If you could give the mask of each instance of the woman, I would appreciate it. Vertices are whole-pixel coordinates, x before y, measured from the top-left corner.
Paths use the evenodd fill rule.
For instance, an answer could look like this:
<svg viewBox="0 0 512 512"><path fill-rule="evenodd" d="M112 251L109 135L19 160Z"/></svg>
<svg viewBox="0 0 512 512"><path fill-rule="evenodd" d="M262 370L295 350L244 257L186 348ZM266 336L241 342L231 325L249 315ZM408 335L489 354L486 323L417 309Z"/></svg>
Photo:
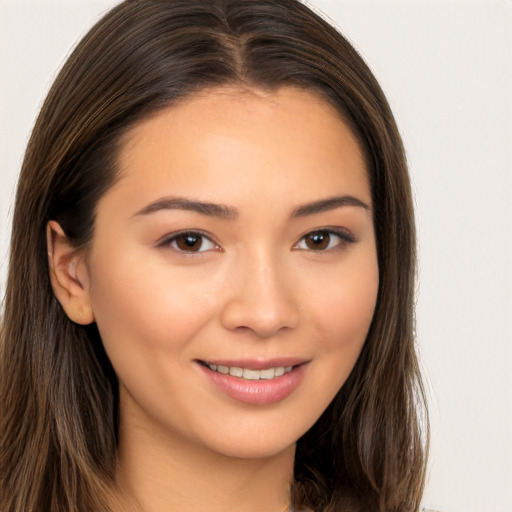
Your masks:
<svg viewBox="0 0 512 512"><path fill-rule="evenodd" d="M29 143L17 192L2 337L1 369L0 508L4 511L224 510L417 511L424 483L425 439L421 427L423 396L413 340L414 225L408 177L401 141L388 105L374 77L352 47L332 27L296 0L179 1L127 0L107 14L80 42L48 94Z"/></svg>

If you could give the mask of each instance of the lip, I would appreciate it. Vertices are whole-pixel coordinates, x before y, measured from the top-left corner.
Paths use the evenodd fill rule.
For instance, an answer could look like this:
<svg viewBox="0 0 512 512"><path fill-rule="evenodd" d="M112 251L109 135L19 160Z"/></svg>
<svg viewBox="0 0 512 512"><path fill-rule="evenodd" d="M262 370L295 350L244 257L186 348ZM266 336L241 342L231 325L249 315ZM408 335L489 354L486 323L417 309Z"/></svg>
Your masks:
<svg viewBox="0 0 512 512"><path fill-rule="evenodd" d="M301 359L287 357L268 360L257 359L249 360L207 360L208 364L213 364L231 367L235 366L255 370L259 370L274 367L285 366L293 366L292 370L288 373L270 380L249 380L220 373L212 370L206 366L201 361L197 361L198 367L213 385L224 394L240 402L253 405L266 405L280 402L289 396L299 386L303 379L309 362Z"/></svg>
<svg viewBox="0 0 512 512"><path fill-rule="evenodd" d="M212 360L210 359L202 361L198 360L198 362L204 362L209 364L220 365L230 367L240 367L255 370L260 370L273 367L279 367L296 366L304 364L308 362L307 360L295 357L280 357L282 358L263 359L259 358L249 359L231 359L227 360L219 359Z"/></svg>

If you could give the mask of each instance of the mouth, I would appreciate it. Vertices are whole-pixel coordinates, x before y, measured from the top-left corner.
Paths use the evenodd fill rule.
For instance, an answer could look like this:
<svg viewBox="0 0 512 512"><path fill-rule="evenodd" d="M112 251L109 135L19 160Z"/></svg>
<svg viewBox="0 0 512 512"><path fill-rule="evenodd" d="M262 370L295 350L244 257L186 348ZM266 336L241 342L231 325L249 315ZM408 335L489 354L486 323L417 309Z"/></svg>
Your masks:
<svg viewBox="0 0 512 512"><path fill-rule="evenodd" d="M236 401L252 405L267 405L277 403L285 399L298 388L305 377L309 360L287 357L264 360L260 359L217 360L213 361L194 360L210 383L219 391Z"/></svg>
<svg viewBox="0 0 512 512"><path fill-rule="evenodd" d="M254 381L255 380L272 380L291 372L300 366L304 363L294 365L280 366L270 366L266 368L257 369L240 366L229 366L220 364L216 364L203 361L197 361L203 366L213 371L223 375L229 375L237 378Z"/></svg>

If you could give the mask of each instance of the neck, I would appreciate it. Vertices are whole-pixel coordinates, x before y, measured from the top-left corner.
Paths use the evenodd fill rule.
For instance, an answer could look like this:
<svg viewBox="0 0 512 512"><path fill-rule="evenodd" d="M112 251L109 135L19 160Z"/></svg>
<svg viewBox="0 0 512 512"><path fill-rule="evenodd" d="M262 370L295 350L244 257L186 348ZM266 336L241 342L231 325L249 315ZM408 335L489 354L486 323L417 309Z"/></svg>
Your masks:
<svg viewBox="0 0 512 512"><path fill-rule="evenodd" d="M196 512L203 509L212 512L262 512L284 512L289 504L290 483L293 476L294 445L271 457L252 459L234 458L217 453L184 439L126 426L121 423L119 442L119 460L116 478L117 494L123 497L119 510L143 512L167 512L174 509L183 512Z"/></svg>

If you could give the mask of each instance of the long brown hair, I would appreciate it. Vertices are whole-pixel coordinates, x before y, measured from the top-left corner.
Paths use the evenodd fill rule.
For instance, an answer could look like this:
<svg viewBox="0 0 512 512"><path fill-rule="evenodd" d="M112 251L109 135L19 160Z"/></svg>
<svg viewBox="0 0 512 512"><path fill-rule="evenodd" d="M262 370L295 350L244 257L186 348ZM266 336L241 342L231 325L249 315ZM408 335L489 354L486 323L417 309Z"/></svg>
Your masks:
<svg viewBox="0 0 512 512"><path fill-rule="evenodd" d="M417 511L424 485L428 427L413 334L415 255L415 231L410 186L402 143L391 110L375 78L353 47L330 25L297 0L126 0L101 19L79 44L56 79L41 110L26 151L15 204L8 279L0 349L0 507L2 512L108 511L107 490L113 483L116 461L117 382L95 326L80 326L69 321L53 294L49 278L45 229L48 220L57 220L74 246L85 248L93 235L95 205L117 178L116 157L125 133L142 119L204 88L225 85L250 86L272 91L286 84L307 89L333 104L359 140L364 153L371 184L380 278L377 306L365 345L349 378L317 423L297 443L293 497L296 506L306 506L318 512L354 511Z"/></svg>

